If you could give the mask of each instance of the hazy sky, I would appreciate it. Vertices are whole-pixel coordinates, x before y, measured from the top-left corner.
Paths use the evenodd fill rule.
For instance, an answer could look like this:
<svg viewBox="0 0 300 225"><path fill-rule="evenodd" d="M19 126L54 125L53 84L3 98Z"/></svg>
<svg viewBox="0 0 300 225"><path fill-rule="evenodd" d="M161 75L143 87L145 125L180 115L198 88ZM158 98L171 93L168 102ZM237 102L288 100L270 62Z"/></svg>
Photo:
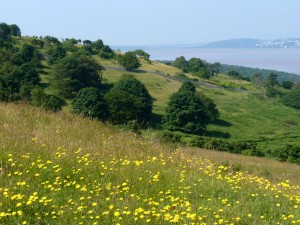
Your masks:
<svg viewBox="0 0 300 225"><path fill-rule="evenodd" d="M150 0L87 0L83 1L59 0L0 0L0 22L11 24L17 24L21 29L22 35L37 36L51 35L60 38L71 38L95 40L102 39L107 45L148 45L171 44L194 44L234 38L256 38L263 39L286 38L300 38L300 0Z"/></svg>

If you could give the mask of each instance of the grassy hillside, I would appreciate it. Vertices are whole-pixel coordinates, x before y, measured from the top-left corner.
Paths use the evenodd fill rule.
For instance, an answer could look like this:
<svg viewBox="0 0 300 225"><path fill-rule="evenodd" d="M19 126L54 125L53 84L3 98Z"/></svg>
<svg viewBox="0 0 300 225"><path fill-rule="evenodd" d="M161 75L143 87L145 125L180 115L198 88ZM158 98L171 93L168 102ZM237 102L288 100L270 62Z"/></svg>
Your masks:
<svg viewBox="0 0 300 225"><path fill-rule="evenodd" d="M215 101L221 114L220 120L215 124L209 125L207 130L204 134L205 136L222 137L229 138L233 140L252 140L257 141L259 149L265 152L273 151L276 149L283 149L286 144L299 144L300 132L298 126L300 123L299 111L285 106L280 101L280 99L266 97L263 90L255 88L252 83L245 81L234 79L222 74L213 77L209 80L204 80L189 74L184 74L177 68L156 62L149 63L141 59L142 66L136 71L132 72L122 71L116 60L106 60L102 59L96 55L91 56L104 66L111 66L103 74L103 81L106 91L124 74L132 74L138 79L143 82L155 100L153 111L155 118L161 118L164 114L170 96L177 91L182 83L176 78L187 78L215 85L214 89L202 86L197 89ZM43 67L39 69L40 75L47 94L58 94L57 90L49 84L52 78L52 70L45 60L41 62ZM28 37L24 37L15 40L19 47L23 43L31 43L32 38ZM69 113L71 100L67 100L68 105L63 110ZM168 75L170 77L160 76L157 72ZM41 53L45 54L46 49L41 49Z"/></svg>
<svg viewBox="0 0 300 225"><path fill-rule="evenodd" d="M236 80L224 75L218 75L208 82L219 85L219 88L198 87L198 90L214 100L221 115L219 122L208 126L207 132L205 132L205 136L225 137L237 140L253 140L258 141L258 148L265 151L284 148L286 144L299 144L300 132L298 126L300 123L300 114L298 110L286 106L281 103L280 99L266 97L262 90L255 88L252 83L246 81ZM138 79L144 83L152 96L155 98L153 112L159 115L163 115L169 98L171 94L178 90L181 84L180 82L160 76L155 74L139 72L135 73L131 72ZM115 83L126 71L109 70L104 73L104 77L107 83ZM157 67L157 71L165 72L170 70L167 65L166 68ZM172 76L176 76L179 71L173 71L173 73L167 73ZM246 89L246 91L236 90L232 88ZM142 65L145 67L148 65Z"/></svg>
<svg viewBox="0 0 300 225"><path fill-rule="evenodd" d="M180 151L143 140L131 133L121 133L107 125L64 113L53 114L23 105L0 104L0 157L0 224L176 224L291 224L300 223L300 208L299 166L271 161L265 167L266 161L256 161L255 158L224 154L213 155L211 151L207 152L197 149L184 149ZM231 163L240 161L252 163L252 168L259 167L265 172L260 176L246 172L236 164L230 167ZM279 164L282 170L277 171L270 168L279 168ZM272 176L272 180L265 179Z"/></svg>

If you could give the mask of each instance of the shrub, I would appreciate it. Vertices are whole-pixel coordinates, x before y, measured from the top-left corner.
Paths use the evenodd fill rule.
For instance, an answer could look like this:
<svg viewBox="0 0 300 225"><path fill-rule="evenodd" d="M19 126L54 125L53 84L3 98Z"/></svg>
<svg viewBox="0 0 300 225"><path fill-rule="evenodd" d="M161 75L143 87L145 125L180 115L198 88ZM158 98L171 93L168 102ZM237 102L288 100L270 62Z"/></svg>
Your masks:
<svg viewBox="0 0 300 225"><path fill-rule="evenodd" d="M54 112L61 111L62 107L62 106L66 105L65 104L64 100L63 100L60 98L56 96L52 95L46 95L42 103L42 107L46 109L47 110L53 111Z"/></svg>
<svg viewBox="0 0 300 225"><path fill-rule="evenodd" d="M119 64L125 68L125 70L131 71L132 70L139 68L141 65L135 53L133 52L126 52L124 55L120 56L119 56L118 60Z"/></svg>
<svg viewBox="0 0 300 225"><path fill-rule="evenodd" d="M292 90L283 97L282 100L283 104L284 104L291 107L298 109L300 109L300 85L297 85L295 89Z"/></svg>
<svg viewBox="0 0 300 225"><path fill-rule="evenodd" d="M230 141L225 139L219 138L212 138L186 134L178 132L173 132L164 130L161 136L161 140L164 142L181 143L187 145L187 146L204 148L213 150L230 152L231 153L241 154L255 156L260 156L258 157L265 156L263 152L256 148L256 141Z"/></svg>
<svg viewBox="0 0 300 225"><path fill-rule="evenodd" d="M300 146L298 145L293 145L287 144L285 148L283 149L278 149L272 152L272 155L276 157L278 160L282 161L286 161L294 163L300 164Z"/></svg>
<svg viewBox="0 0 300 225"><path fill-rule="evenodd" d="M187 133L198 133L202 130L205 129L207 124L214 121L219 117L219 113L214 102L203 95L196 92L194 85L189 82L184 82L179 90L173 94L170 98L168 105L166 109L166 113L163 119L165 128L172 131L181 131Z"/></svg>
<svg viewBox="0 0 300 225"><path fill-rule="evenodd" d="M75 113L80 114L86 117L95 118L97 118L101 120L105 120L109 115L108 107L106 102L104 98L100 93L98 89L91 87L87 87L89 88L84 88L79 91L76 96L73 100L72 105L72 111Z"/></svg>
<svg viewBox="0 0 300 225"><path fill-rule="evenodd" d="M124 124L131 120L137 120L137 122L141 124L150 122L151 117L153 104L153 100L146 88L142 83L131 75L124 75L120 81L116 83L112 90L106 95L106 99L108 104L111 115L112 122L116 124Z"/></svg>

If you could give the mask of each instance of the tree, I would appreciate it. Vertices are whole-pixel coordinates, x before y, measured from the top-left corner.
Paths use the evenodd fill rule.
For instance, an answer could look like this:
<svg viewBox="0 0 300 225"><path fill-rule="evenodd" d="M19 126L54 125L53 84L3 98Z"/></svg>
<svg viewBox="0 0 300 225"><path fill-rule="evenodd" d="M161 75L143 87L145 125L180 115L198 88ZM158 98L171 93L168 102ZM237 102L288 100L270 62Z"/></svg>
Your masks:
<svg viewBox="0 0 300 225"><path fill-rule="evenodd" d="M176 58L174 62L173 61L173 66L174 66L181 69L183 72L187 72L188 71L183 71L188 65L187 66L187 62L185 58L186 57L181 56L181 57Z"/></svg>
<svg viewBox="0 0 300 225"><path fill-rule="evenodd" d="M53 46L51 45L57 46L61 44L59 40L55 37L47 35L47 36L44 37L44 42L46 46L47 47Z"/></svg>
<svg viewBox="0 0 300 225"><path fill-rule="evenodd" d="M291 107L298 109L300 109L300 84L298 83L295 88L286 94L282 99L283 104L284 104Z"/></svg>
<svg viewBox="0 0 300 225"><path fill-rule="evenodd" d="M240 75L237 71L233 70L230 70L227 74L231 77L236 78L240 77Z"/></svg>
<svg viewBox="0 0 300 225"><path fill-rule="evenodd" d="M212 73L207 69L204 67L202 68L195 74L201 78L206 79L210 79Z"/></svg>
<svg viewBox="0 0 300 225"><path fill-rule="evenodd" d="M66 56L66 52L65 48L61 47L63 46L58 45L58 46L53 47L55 48L50 48L48 51L49 56L48 59L48 63L51 65L57 60L62 58Z"/></svg>
<svg viewBox="0 0 300 225"><path fill-rule="evenodd" d="M19 27L15 24L11 24L13 25L10 25L10 34L13 36L21 37L21 31Z"/></svg>
<svg viewBox="0 0 300 225"><path fill-rule="evenodd" d="M61 111L62 108L65 104L64 100L56 96L52 95L45 95L45 98L44 98L41 106L45 109L54 112Z"/></svg>
<svg viewBox="0 0 300 225"><path fill-rule="evenodd" d="M20 81L19 81L21 86L26 85L36 86L37 85L40 83L40 78L36 68L33 64L29 62L30 63L25 63L20 66Z"/></svg>
<svg viewBox="0 0 300 225"><path fill-rule="evenodd" d="M113 123L126 123L131 120L137 120L140 124L150 121L151 117L153 104L153 100L146 88L142 83L131 75L127 75L122 77L120 81L116 83L112 90L108 93L106 98L107 100L112 117Z"/></svg>
<svg viewBox="0 0 300 225"><path fill-rule="evenodd" d="M101 83L102 78L102 74L105 69L102 65L98 64L95 60L90 57L74 53L68 55L61 59L57 60L53 66L53 75L54 79L53 83L64 97L68 98L72 98L80 89L87 87L99 87Z"/></svg>
<svg viewBox="0 0 300 225"><path fill-rule="evenodd" d="M128 93L128 92L117 89L112 89L109 93L105 95L105 98L109 106L110 118L113 124L126 124L131 121L138 120L137 110L138 112L138 110L136 106L136 100L133 95Z"/></svg>
<svg viewBox="0 0 300 225"><path fill-rule="evenodd" d="M101 50L104 46L103 41L99 39L96 41L91 43L92 48L96 49L97 50Z"/></svg>
<svg viewBox="0 0 300 225"><path fill-rule="evenodd" d="M266 81L266 87L273 87L277 85L279 85L277 78L278 78L278 75L274 73L270 73Z"/></svg>
<svg viewBox="0 0 300 225"><path fill-rule="evenodd" d="M65 105L65 101L60 98L56 96L52 95L47 95L42 88L37 86L31 90L31 104L34 106L39 107L43 107L44 109L56 112L61 110L63 105Z"/></svg>
<svg viewBox="0 0 300 225"><path fill-rule="evenodd" d="M2 64L1 62L0 73L0 100L3 101L12 101L18 99L18 95L21 85L21 78L20 71L19 67L15 65L10 62L3 62Z"/></svg>
<svg viewBox="0 0 300 225"><path fill-rule="evenodd" d="M77 43L78 45L78 40L74 38L67 38L66 40L61 43L66 50L72 52L78 51L76 50L78 49L76 45Z"/></svg>
<svg viewBox="0 0 300 225"><path fill-rule="evenodd" d="M35 67L39 67L41 64L41 57L42 57L37 48L32 45L26 44L24 44L20 49L20 56L24 63L28 63L31 62Z"/></svg>
<svg viewBox="0 0 300 225"><path fill-rule="evenodd" d="M0 23L0 39L6 40L10 38L11 34L11 31L10 26L5 23Z"/></svg>
<svg viewBox="0 0 300 225"><path fill-rule="evenodd" d="M221 68L221 64L218 62L216 62L212 64L209 64L208 68L212 75L214 75L220 73Z"/></svg>
<svg viewBox="0 0 300 225"><path fill-rule="evenodd" d="M84 40L83 43L85 46L89 46L92 45L92 41L88 40Z"/></svg>
<svg viewBox="0 0 300 225"><path fill-rule="evenodd" d="M187 133L197 133L202 130L205 129L207 124L215 120L219 115L214 103L206 97L202 95L198 95L196 91L189 87L192 85L184 83L180 89L170 97L168 105L166 109L166 113L163 119L164 123L164 127L169 130L176 130L181 131Z"/></svg>
<svg viewBox="0 0 300 225"><path fill-rule="evenodd" d="M121 66L123 66L126 70L130 71L139 68L141 65L135 53L130 51L128 52L127 52L123 55L120 56L118 60Z"/></svg>
<svg viewBox="0 0 300 225"><path fill-rule="evenodd" d="M93 87L87 87L89 88L84 88L79 91L76 96L73 100L72 105L72 111L75 113L80 114L86 117L95 118L97 118L101 120L105 120L109 115L108 106L104 98L100 93L99 90Z"/></svg>
<svg viewBox="0 0 300 225"><path fill-rule="evenodd" d="M110 47L106 45L105 45L100 49L99 54L99 56L104 59L110 59L114 57L114 53Z"/></svg>
<svg viewBox="0 0 300 225"><path fill-rule="evenodd" d="M145 61L150 62L150 55L141 49L136 49L138 50L133 51L137 56L143 58Z"/></svg>
<svg viewBox="0 0 300 225"><path fill-rule="evenodd" d="M294 82L287 80L286 80L282 82L281 86L286 89L292 89L294 85Z"/></svg>
<svg viewBox="0 0 300 225"><path fill-rule="evenodd" d="M188 60L188 72L196 73L200 71L201 68L205 67L204 63L201 59L197 58L190 58L192 59Z"/></svg>
<svg viewBox="0 0 300 225"><path fill-rule="evenodd" d="M43 40L38 39L34 38L31 43L36 46L41 47L39 48L43 48L45 43L44 42Z"/></svg>
<svg viewBox="0 0 300 225"><path fill-rule="evenodd" d="M11 34L10 26L5 23L0 23L0 46L2 47L6 47L10 48L12 47L12 43Z"/></svg>
<svg viewBox="0 0 300 225"><path fill-rule="evenodd" d="M182 84L178 91L180 92L187 91L196 92L196 88L191 82L187 81L186 81L183 83Z"/></svg>

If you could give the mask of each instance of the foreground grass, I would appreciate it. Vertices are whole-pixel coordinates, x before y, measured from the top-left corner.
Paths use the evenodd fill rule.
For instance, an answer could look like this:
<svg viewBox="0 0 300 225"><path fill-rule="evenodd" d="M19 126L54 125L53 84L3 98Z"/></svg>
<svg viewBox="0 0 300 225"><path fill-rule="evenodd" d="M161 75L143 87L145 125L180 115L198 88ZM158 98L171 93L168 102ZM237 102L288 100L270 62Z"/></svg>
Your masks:
<svg viewBox="0 0 300 225"><path fill-rule="evenodd" d="M0 192L0 224L172 224L289 224L300 223L300 188L295 180L282 180L274 183L263 177L236 170L228 165L220 164L193 154L188 148L185 153L181 150L172 150L154 143L141 140L133 134L116 131L104 124L66 114L52 114L26 106L0 104L0 145L1 149Z"/></svg>

